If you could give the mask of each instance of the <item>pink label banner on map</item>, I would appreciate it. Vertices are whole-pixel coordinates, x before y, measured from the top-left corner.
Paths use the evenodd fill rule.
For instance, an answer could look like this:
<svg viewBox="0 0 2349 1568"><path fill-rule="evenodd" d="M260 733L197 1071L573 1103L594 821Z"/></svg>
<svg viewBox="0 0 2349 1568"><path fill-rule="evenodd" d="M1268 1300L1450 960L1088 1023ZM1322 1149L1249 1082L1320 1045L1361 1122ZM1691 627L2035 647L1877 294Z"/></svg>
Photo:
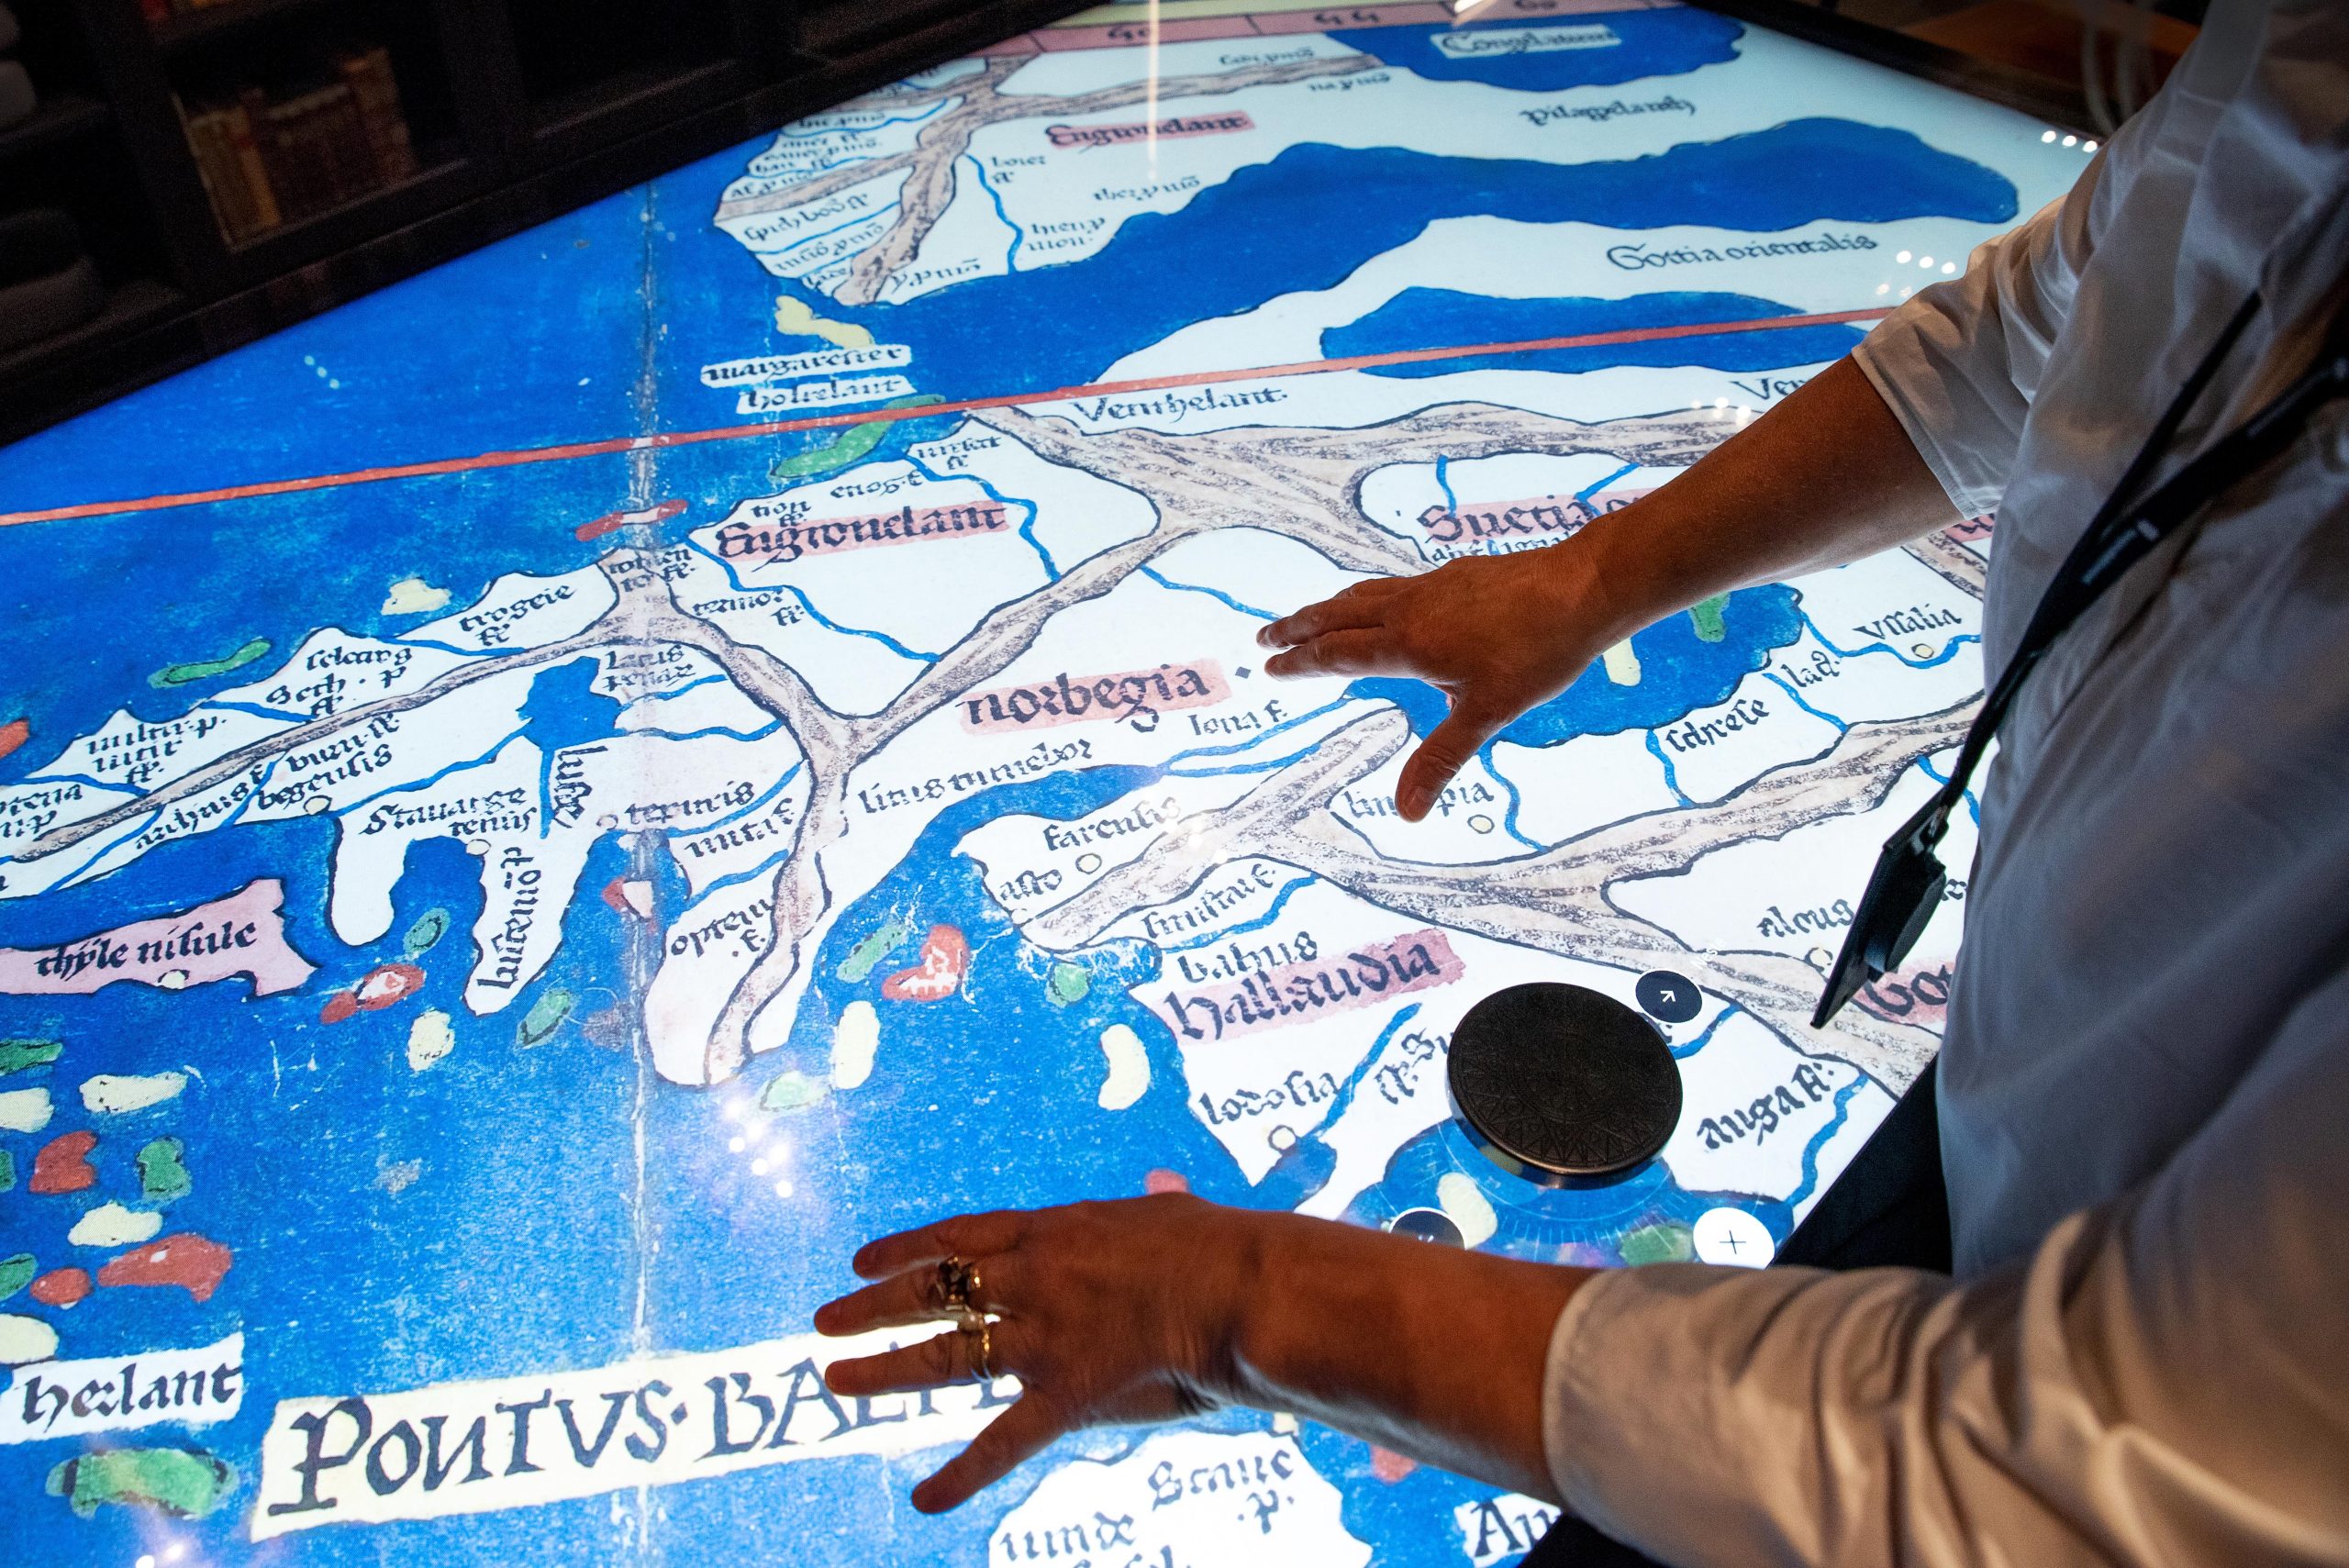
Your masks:
<svg viewBox="0 0 2349 1568"><path fill-rule="evenodd" d="M1074 676L1063 673L1030 684L970 693L962 700L962 728L975 734L1010 733L1077 722L1131 720L1137 729L1151 730L1163 712L1212 706L1231 695L1219 664L1208 659L1184 663L1161 665L1154 670Z"/></svg>
<svg viewBox="0 0 2349 1568"><path fill-rule="evenodd" d="M830 555L932 539L962 538L1004 532L1010 527L1007 507L995 502L918 507L907 504L893 511L760 527L736 522L721 526L717 535L720 558L730 561L757 556L771 563L787 564L807 556Z"/></svg>
<svg viewBox="0 0 2349 1568"><path fill-rule="evenodd" d="M1221 1040L1316 1020L1334 1013L1374 1006L1397 995L1448 984L1461 978L1464 969L1442 930L1430 927L1341 954L1323 954L1247 975L1237 982L1185 992L1171 991L1147 1005L1184 1040Z"/></svg>
<svg viewBox="0 0 2349 1568"><path fill-rule="evenodd" d="M1604 514L1621 508L1650 493L1647 487L1599 491L1583 496L1553 495L1511 500L1461 503L1453 507L1429 506L1416 521L1438 543L1478 542L1485 539L1532 536L1566 537Z"/></svg>
<svg viewBox="0 0 2349 1568"><path fill-rule="evenodd" d="M1046 128L1045 134L1054 148L1093 148L1142 140L1153 136L1166 139L1241 132L1256 128L1247 113L1235 111L1218 115L1179 116L1153 123L1134 123L1088 127L1054 124Z"/></svg>
<svg viewBox="0 0 2349 1568"><path fill-rule="evenodd" d="M174 991L239 975L250 977L256 996L298 989L316 969L287 943L283 926L284 884L275 879L259 879L229 895L180 913L96 932L37 950L0 949L0 995L87 995L116 982L126 981Z"/></svg>

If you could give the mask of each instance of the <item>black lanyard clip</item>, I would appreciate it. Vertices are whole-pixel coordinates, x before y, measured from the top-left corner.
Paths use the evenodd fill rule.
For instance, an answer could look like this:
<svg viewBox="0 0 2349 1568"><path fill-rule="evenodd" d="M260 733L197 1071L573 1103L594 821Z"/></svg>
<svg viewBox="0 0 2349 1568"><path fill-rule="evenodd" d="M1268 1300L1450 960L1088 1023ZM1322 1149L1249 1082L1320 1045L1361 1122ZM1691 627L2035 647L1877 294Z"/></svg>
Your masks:
<svg viewBox="0 0 2349 1568"><path fill-rule="evenodd" d="M1812 1028L1822 1028L1864 985L1898 968L1914 946L1944 896L1948 876L1934 850L1945 831L1948 802L1939 792L1884 845L1812 1019Z"/></svg>

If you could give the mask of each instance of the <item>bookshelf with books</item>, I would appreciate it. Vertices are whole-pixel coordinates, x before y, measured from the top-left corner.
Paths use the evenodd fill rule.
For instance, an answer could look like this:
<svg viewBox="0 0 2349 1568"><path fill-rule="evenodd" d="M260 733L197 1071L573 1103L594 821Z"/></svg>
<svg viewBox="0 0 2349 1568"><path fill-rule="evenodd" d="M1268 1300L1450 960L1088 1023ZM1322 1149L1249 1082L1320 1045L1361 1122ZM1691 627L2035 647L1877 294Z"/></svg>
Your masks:
<svg viewBox="0 0 2349 1568"><path fill-rule="evenodd" d="M287 244L287 236L316 229L328 250L347 239L351 225L316 221L362 204L373 207L426 172L478 160L455 111L459 75L442 28L443 5L408 0L227 0L149 25L192 170L204 191L233 272L246 277L287 253L321 254L310 243ZM254 262L250 249L266 239L272 258ZM242 18L237 27L212 24L214 18Z"/></svg>
<svg viewBox="0 0 2349 1568"><path fill-rule="evenodd" d="M230 99L178 106L192 153L223 237L233 246L401 183L417 174L418 164L387 50L376 46L339 53L330 62L331 77L290 93L274 95L258 86L244 86Z"/></svg>

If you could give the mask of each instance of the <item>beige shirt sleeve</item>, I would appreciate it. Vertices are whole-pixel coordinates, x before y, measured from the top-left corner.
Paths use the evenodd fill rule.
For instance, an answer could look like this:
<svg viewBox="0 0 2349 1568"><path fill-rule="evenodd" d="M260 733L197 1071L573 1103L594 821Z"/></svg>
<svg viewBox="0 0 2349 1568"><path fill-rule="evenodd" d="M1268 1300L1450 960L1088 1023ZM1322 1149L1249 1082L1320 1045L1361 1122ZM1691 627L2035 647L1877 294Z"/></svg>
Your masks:
<svg viewBox="0 0 2349 1568"><path fill-rule="evenodd" d="M2218 1114L2141 1190L2065 1220L2029 1257L1963 1284L1921 1271L1730 1271L1683 1263L1621 1272L1590 1281L1561 1315L1549 1350L1545 1439L1553 1477L1569 1508L1667 1563L1739 1568L1755 1564L2129 1565L2349 1563L2349 975L2338 972L2310 988Z"/></svg>
<svg viewBox="0 0 2349 1568"><path fill-rule="evenodd" d="M1878 325L1854 351L1854 360L1889 406L1957 509L1966 517L1996 512L2015 463L2025 421L2106 217L2129 185L2140 150L2157 136L2165 104L2158 99L2099 151L2071 191L2017 228L1975 250L1961 276L1922 290Z"/></svg>

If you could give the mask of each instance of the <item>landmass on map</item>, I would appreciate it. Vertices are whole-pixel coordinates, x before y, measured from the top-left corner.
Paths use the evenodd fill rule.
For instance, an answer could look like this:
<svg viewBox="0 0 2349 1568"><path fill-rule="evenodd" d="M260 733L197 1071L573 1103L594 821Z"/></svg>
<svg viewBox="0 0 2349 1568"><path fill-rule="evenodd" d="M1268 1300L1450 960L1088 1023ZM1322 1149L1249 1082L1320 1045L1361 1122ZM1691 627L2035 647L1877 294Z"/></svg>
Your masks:
<svg viewBox="0 0 2349 1568"><path fill-rule="evenodd" d="M1422 548L1364 521L1353 499L1374 475L1404 465L1531 453L1667 468L1691 462L1719 432L1710 410L1585 424L1489 405L1439 405L1370 431L1261 426L1177 435L1140 428L1082 434L1063 420L1006 409L974 417L944 442L1040 479L1125 498L1127 538L1062 536L1049 572L986 580L975 550L1030 547L985 528L954 548L974 563L968 608L924 605L922 620L960 622L960 635L924 662L826 628L800 606L862 598L869 620L889 573L838 575L838 548L862 523L824 529L810 500L751 501L676 547L614 550L596 566L554 578L509 577L406 643L322 632L247 693L281 717L211 712L136 730L176 744L139 794L24 782L10 792L45 798L44 830L6 864L11 884L58 885L125 864L139 846L226 821L365 808L341 818L332 913L346 940L369 940L390 917L389 888L411 843L451 837L479 859L485 895L468 1006L502 1008L551 956L590 842L610 831L657 830L704 896L680 917L646 1010L657 1064L680 1083L720 1083L784 1033L814 950L852 889L891 863L936 805L985 784L1108 760L1163 758L1177 748L1108 710L1081 724L974 735L963 719L972 695L1035 662L1047 630L1133 593L1163 594L1157 568L1205 536L1279 541L1330 577L1421 570ZM1221 862L1268 855L1386 909L1634 973L1668 962L1787 1038L1902 1083L1932 1049L1928 1032L1866 1015L1830 1038L1808 1029L1816 973L1799 953L1701 950L1621 906L1618 888L1685 873L1724 847L1777 840L1804 825L1869 809L1905 769L1955 743L1972 709L1960 690L1943 707L1853 726L1707 807L1635 817L1498 865L1424 863L1391 857L1329 807L1398 756L1409 734L1402 716L1379 702L1340 704L1311 747L1214 806L1205 831L1158 845L1030 924L1041 939L1074 948L1128 911L1174 897ZM40 953L12 955L17 985L217 977L233 957L178 950L180 926L165 921ZM622 733L546 754L521 715L540 673L584 662L624 709ZM270 989L300 983L308 967L283 946L272 883L246 890L229 946L267 955L251 971ZM1913 548L1932 581L1978 593L1979 557L1943 539ZM1264 700L1234 688L1218 727L1264 724ZM226 909L190 911L197 929L217 933ZM674 733L661 720L671 705L700 716ZM1286 688L1300 707L1342 695ZM936 758L951 755L965 772L932 777Z"/></svg>
<svg viewBox="0 0 2349 1568"><path fill-rule="evenodd" d="M852 106L810 117L787 158L782 146L753 162L751 174L730 188L714 220L761 254L785 257L801 247L778 244L842 214L871 210L873 217L833 240L828 251L778 262L778 269L807 277L847 305L867 305L907 288L899 272L936 227L957 193L956 167L985 128L1019 120L1065 121L1122 109L1370 71L1379 63L1370 56L1348 51L1337 57L1262 62L1223 71L1122 83L1067 95L1014 94L1004 87L1029 62L1020 57L985 59L977 71L930 84L907 83L880 94L875 107ZM869 138L882 124L924 104L938 106L907 145L820 172L827 150L806 131ZM866 190L903 173L893 217ZM805 330L796 311L776 322L783 331Z"/></svg>
<svg viewBox="0 0 2349 1568"><path fill-rule="evenodd" d="M1262 1431L1223 1432L1171 1429L1149 1436L1122 1455L1106 1460L1078 1460L1059 1467L1006 1515L990 1538L988 1558L1013 1563L1054 1561L1274 1561L1358 1568L1371 1559L1371 1548L1349 1532L1342 1518L1341 1493L1313 1465L1293 1435Z"/></svg>
<svg viewBox="0 0 2349 1568"><path fill-rule="evenodd" d="M210 1513L235 1490L236 1469L200 1448L123 1448L91 1452L62 1461L50 1471L46 1483L49 1494L64 1499L77 1516L89 1519L102 1506L116 1505L178 1518L199 1518Z"/></svg>
<svg viewBox="0 0 2349 1568"><path fill-rule="evenodd" d="M184 662L165 666L150 676L150 684L161 690L204 682L229 673L267 656L272 645L267 639L254 638L221 658Z"/></svg>
<svg viewBox="0 0 2349 1568"><path fill-rule="evenodd" d="M0 995L85 995L121 981L175 991L239 975L251 981L256 996L300 988L316 969L289 945L284 930L284 886L276 879L259 879L234 894L176 914L76 937L44 949L0 949Z"/></svg>

